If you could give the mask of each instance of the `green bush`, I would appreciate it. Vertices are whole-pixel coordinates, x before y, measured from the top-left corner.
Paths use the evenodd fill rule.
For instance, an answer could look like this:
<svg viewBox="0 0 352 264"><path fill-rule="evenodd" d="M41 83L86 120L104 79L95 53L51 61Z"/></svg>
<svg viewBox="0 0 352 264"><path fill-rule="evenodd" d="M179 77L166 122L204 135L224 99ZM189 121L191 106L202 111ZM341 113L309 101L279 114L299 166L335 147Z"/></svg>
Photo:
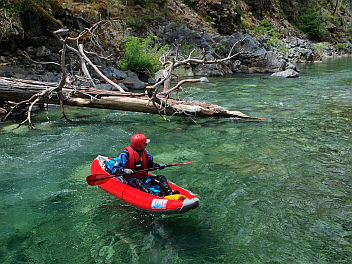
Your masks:
<svg viewBox="0 0 352 264"><path fill-rule="evenodd" d="M266 19L263 19L260 24L260 26L264 28L266 31L270 31L272 29L271 26L270 22Z"/></svg>
<svg viewBox="0 0 352 264"><path fill-rule="evenodd" d="M159 69L160 65L159 58L170 48L167 46L161 47L161 45L155 44L156 37L151 35L144 39L136 37L128 37L125 49L125 53L121 62L121 70L130 70L136 72L148 71L154 73Z"/></svg>
<svg viewBox="0 0 352 264"><path fill-rule="evenodd" d="M337 43L335 46L338 51L348 50L347 49L347 43Z"/></svg>

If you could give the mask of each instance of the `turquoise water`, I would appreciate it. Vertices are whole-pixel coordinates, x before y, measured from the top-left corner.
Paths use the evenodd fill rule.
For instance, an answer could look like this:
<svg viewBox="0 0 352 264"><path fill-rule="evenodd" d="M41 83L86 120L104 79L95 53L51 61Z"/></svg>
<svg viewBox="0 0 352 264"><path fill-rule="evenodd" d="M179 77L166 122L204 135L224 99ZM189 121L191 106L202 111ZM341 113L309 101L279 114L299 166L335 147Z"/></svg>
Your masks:
<svg viewBox="0 0 352 264"><path fill-rule="evenodd" d="M352 263L352 175L351 171L352 115L352 59L346 58L322 63L299 65L301 76L295 79L276 79L264 74L234 75L223 78L211 78L209 84L188 85L189 99L215 103L232 110L238 110L252 116L265 117L264 121L250 121L172 118L168 123L156 115L93 109L66 108L67 113L73 122L60 120L60 107L51 107L49 113L51 123L47 122L45 112L37 111L33 117L36 131L24 127L14 130L19 120L0 123L0 144L1 148L0 171L0 225L0 263ZM201 201L199 208L182 215L155 215L140 211L118 200L96 187L88 186L84 180L90 173L90 162L99 154L110 156L118 155L134 133L145 133L152 141L148 147L156 162L168 164L197 160L194 164L167 168L163 172L169 180L197 194Z"/></svg>

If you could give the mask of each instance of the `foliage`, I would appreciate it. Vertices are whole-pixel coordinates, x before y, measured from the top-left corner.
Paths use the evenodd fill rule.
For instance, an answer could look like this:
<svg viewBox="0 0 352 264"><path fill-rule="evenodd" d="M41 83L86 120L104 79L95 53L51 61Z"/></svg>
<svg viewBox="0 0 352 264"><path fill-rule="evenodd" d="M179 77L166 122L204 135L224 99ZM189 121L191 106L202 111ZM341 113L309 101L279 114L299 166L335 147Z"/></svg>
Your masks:
<svg viewBox="0 0 352 264"><path fill-rule="evenodd" d="M263 27L257 26L253 26L252 29L249 30L250 33L254 35L263 35L267 33Z"/></svg>
<svg viewBox="0 0 352 264"><path fill-rule="evenodd" d="M130 37L126 38L127 40L124 57L121 62L121 70L130 70L136 72L146 71L155 72L159 69L160 64L159 59L169 48L168 46L160 47L162 46L155 43L157 39L155 36L151 35L144 39L136 37Z"/></svg>
<svg viewBox="0 0 352 264"><path fill-rule="evenodd" d="M276 46L281 43L281 40L275 37L271 37L269 41L268 40L268 44L272 46Z"/></svg>
<svg viewBox="0 0 352 264"><path fill-rule="evenodd" d="M122 17L129 25L139 28L145 29L156 20L157 17L163 17L168 16L168 9L166 4L168 0L159 0L155 1L149 0L139 0L134 2L134 4L139 5L139 8L133 7L135 8L126 7L128 8L123 8Z"/></svg>
<svg viewBox="0 0 352 264"><path fill-rule="evenodd" d="M323 44L319 43L315 45L315 52L318 57L322 57L325 49L325 46Z"/></svg>
<svg viewBox="0 0 352 264"><path fill-rule="evenodd" d="M193 58L194 57L200 56L203 54L201 53L197 50L195 45L191 44L192 45L188 44L183 44L181 50L179 52L181 56L186 56L188 57L191 53Z"/></svg>
<svg viewBox="0 0 352 264"><path fill-rule="evenodd" d="M1 0L0 1L0 8L1 12L5 12L11 14L15 14L20 12L24 10L25 10L26 7L25 2L26 4L26 0L11 1Z"/></svg>
<svg viewBox="0 0 352 264"><path fill-rule="evenodd" d="M267 19L263 19L260 24L262 28L263 27L266 31L270 31L272 28L270 23Z"/></svg>
<svg viewBox="0 0 352 264"><path fill-rule="evenodd" d="M137 5L139 5L145 8L153 7L157 6L162 7L166 6L164 5L169 1L167 0L134 0L134 3Z"/></svg>
<svg viewBox="0 0 352 264"><path fill-rule="evenodd" d="M317 7L313 5L309 5L311 6L301 8L301 13L296 23L299 29L306 33L309 38L313 40L319 40L320 38L320 34L323 29L323 24L321 20L321 16L319 11Z"/></svg>
<svg viewBox="0 0 352 264"><path fill-rule="evenodd" d="M33 2L39 5L44 7L46 4L50 4L54 0L17 0L13 1L9 0L0 0L0 10L6 12L10 14L17 14L24 11L31 10L35 10L33 6Z"/></svg>
<svg viewBox="0 0 352 264"><path fill-rule="evenodd" d="M338 51L342 51L347 50L347 43L337 43L335 46Z"/></svg>

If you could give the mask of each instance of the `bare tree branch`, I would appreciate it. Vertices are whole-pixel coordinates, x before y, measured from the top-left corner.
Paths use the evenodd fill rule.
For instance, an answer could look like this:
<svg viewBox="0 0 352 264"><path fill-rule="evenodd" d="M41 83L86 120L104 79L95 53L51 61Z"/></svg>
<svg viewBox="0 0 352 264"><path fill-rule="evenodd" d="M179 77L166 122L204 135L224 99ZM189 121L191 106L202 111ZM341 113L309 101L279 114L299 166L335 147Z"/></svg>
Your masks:
<svg viewBox="0 0 352 264"><path fill-rule="evenodd" d="M234 43L229 52L228 56L224 58L207 61L205 54L205 50L203 49L203 59L192 58L192 54L195 50L192 50L187 58L183 60L177 60L179 52L180 45L177 45L176 55L172 59L166 60L166 56L162 59L158 60L162 63L163 66L169 65L164 69L164 78L157 83L152 86L153 90L162 83L164 83L164 89L162 93L166 93L167 90L170 90L172 73L174 69L184 65L197 64L201 64L203 65L208 64L212 64L221 63L232 59L238 56L244 52L242 51L232 54L234 49L238 44L243 42L246 37L241 39ZM177 91L177 89L172 88L173 91ZM175 86L180 87L179 84Z"/></svg>
<svg viewBox="0 0 352 264"><path fill-rule="evenodd" d="M226 58L207 61L204 48L202 58L196 58L192 57L194 50L189 53L187 58L179 58L181 45L176 45L176 52L173 57L165 55L159 59L164 68L163 78L151 87L153 93L150 99L143 94L134 94L126 92L117 84L105 76L91 60L89 59L81 41L84 36L94 36L94 32L98 27L107 21L100 21L91 27L84 30L76 37L63 36L67 33L67 29L61 29L54 32L55 34L62 43L61 58L61 63L56 65L61 67L62 76L58 84L50 84L44 89L45 86L39 84L41 90L33 95L28 99L20 102L6 115L5 120L16 107L22 104L29 104L27 117L18 127L28 122L30 127L34 128L31 118L31 113L35 104L39 103L43 103L43 98L48 98L47 102L60 103L62 114L62 118L69 120L65 112L64 105L73 105L115 109L121 110L157 113L165 120L170 120L174 115L188 117L195 122L193 117L197 116L212 117L235 117L252 118L238 111L228 111L219 106L210 104L180 100L178 97L178 93L183 84L192 82L200 82L200 79L187 79L179 81L174 87L171 87L171 81L174 76L173 73L176 68L181 66L195 64L215 64L230 60L242 53L242 51L233 54L236 45L245 39L237 41L232 47ZM95 84L91 77L86 64L91 66L94 71L98 73L100 77L119 91L100 91L93 88ZM78 59L84 76L79 76L67 72L66 59L68 51L72 52ZM78 88L73 85L73 81L84 78L92 87ZM171 93L176 93L178 99L171 98ZM162 92L159 89L161 84L164 84ZM0 86L2 81L8 81L0 78ZM165 115L172 116L166 119ZM73 42L73 46L67 43Z"/></svg>
<svg viewBox="0 0 352 264"><path fill-rule="evenodd" d="M107 82L116 88L121 92L124 92L124 90L117 84L113 82L102 73L91 61L84 53L83 44L79 44L79 51L82 56L93 69Z"/></svg>
<svg viewBox="0 0 352 264"><path fill-rule="evenodd" d="M231 48L228 54L225 58L207 61L205 51L203 48L203 55L202 59L193 58L192 55L195 50L191 51L186 59L178 60L179 53L181 45L177 44L176 49L175 55L171 59L167 59L166 55L160 58L159 60L164 67L163 74L164 78L152 86L151 88L154 92L153 91L152 101L154 105L158 110L160 116L162 116L166 120L168 120L164 117L163 112L167 108L172 108L176 112L181 110L176 107L167 103L167 100L171 94L171 93L176 92L177 94L182 85L187 82L200 82L200 79L187 79L179 81L175 86L171 88L171 81L173 73L172 74L173 70L180 66L194 64L212 64L221 63L232 59L240 55L242 51L232 54L235 48L238 44L243 42L245 38L243 38L234 43ZM163 83L164 87L162 92L159 92L157 87ZM164 102L162 98L166 98Z"/></svg>
<svg viewBox="0 0 352 264"><path fill-rule="evenodd" d="M166 91L159 93L157 94L163 96L167 96L173 92L177 90L181 87L182 84L189 82L199 82L202 80L198 79L184 79L177 83L177 85L170 89Z"/></svg>

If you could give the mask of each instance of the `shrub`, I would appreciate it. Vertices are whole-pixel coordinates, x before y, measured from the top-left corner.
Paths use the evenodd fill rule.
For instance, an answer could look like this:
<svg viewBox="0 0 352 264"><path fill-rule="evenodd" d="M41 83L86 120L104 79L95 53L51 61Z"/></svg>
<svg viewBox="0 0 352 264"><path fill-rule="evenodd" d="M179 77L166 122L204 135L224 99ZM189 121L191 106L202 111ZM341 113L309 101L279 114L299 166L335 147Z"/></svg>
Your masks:
<svg viewBox="0 0 352 264"><path fill-rule="evenodd" d="M128 40L126 44L124 57L121 62L121 70L130 70L136 72L149 71L154 73L158 70L160 65L159 58L168 50L169 46L160 47L162 46L155 43L156 37L151 35L144 39L136 37L131 37L125 38Z"/></svg>
<svg viewBox="0 0 352 264"><path fill-rule="evenodd" d="M271 26L270 22L266 19L263 19L260 24L261 28L262 26L266 31L270 31L271 30Z"/></svg>
<svg viewBox="0 0 352 264"><path fill-rule="evenodd" d="M337 43L335 46L338 51L346 51L347 49L347 43Z"/></svg>

